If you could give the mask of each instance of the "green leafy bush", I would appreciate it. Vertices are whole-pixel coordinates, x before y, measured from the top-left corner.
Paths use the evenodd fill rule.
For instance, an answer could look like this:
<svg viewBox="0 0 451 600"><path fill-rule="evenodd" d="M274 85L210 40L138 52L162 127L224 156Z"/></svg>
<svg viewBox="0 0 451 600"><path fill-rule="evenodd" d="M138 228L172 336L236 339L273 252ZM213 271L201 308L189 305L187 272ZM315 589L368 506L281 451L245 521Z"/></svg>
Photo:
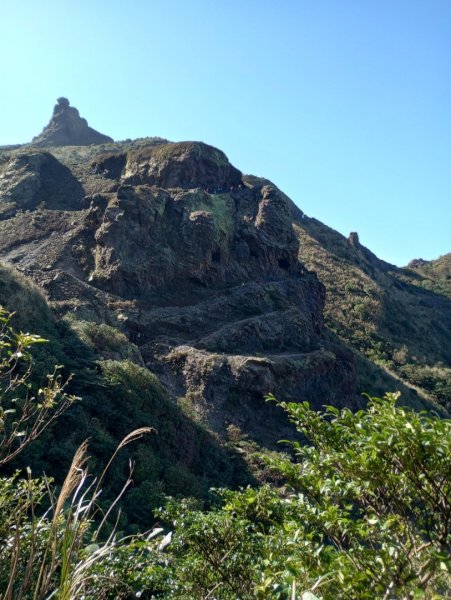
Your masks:
<svg viewBox="0 0 451 600"><path fill-rule="evenodd" d="M10 323L12 315L0 306L0 468L11 461L46 430L48 426L60 416L77 398L72 395L67 395L64 391L65 386L58 373L58 366L47 378L46 385L34 390L31 381L31 358L29 350L33 346L47 341L37 335L17 331Z"/></svg>
<svg viewBox="0 0 451 600"><path fill-rule="evenodd" d="M367 410L355 413L330 407L323 414L312 411L306 403L281 404L308 443L289 442L294 456L271 459L271 467L285 478L285 486L278 490L268 487L221 493L222 503L207 515L185 503L172 505L161 515L174 526L172 598L303 598L307 592L321 598L351 598L358 600L381 598L445 598L451 582L449 554L451 529L450 484L451 422L431 415L414 413L396 406L397 395L389 394L383 399L371 398Z"/></svg>

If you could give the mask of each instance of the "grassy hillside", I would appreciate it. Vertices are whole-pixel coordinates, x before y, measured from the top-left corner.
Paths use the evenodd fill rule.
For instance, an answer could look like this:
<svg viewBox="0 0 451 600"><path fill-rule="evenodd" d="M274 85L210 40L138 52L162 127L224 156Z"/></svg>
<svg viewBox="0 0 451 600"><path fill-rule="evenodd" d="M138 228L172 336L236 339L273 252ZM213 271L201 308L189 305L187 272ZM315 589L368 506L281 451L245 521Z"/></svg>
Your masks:
<svg viewBox="0 0 451 600"><path fill-rule="evenodd" d="M420 259L416 259L410 262L408 266L404 269L405 274L412 284L445 296L451 299L451 252L432 261L427 261Z"/></svg>
<svg viewBox="0 0 451 600"><path fill-rule="evenodd" d="M23 276L5 265L0 265L0 304L10 311L17 310L12 321L16 328L38 333L50 341L33 352L33 368L34 386L39 387L56 364L64 365L63 378L74 374L67 391L81 397L59 420L57 424L33 443L9 470L29 464L35 476L48 472L61 482L71 462L75 450L83 440L88 439L94 468L97 472L109 458L120 440L132 430L145 426L152 426L157 432L126 448L114 463L102 499L107 503L119 492L128 475L130 459L135 461L132 489L127 493L120 527L128 530L149 525L153 519L151 510L160 505L165 495L204 497L212 486L225 485L234 487L252 480L240 455L222 445L212 433L193 421L180 407L170 401L156 376L143 367L138 349L127 341L121 332L105 325L67 320L55 322L43 294Z"/></svg>
<svg viewBox="0 0 451 600"><path fill-rule="evenodd" d="M358 353L360 390L378 393L381 380L385 382L391 378L406 397L415 403L415 397L435 400L449 410L451 403L451 309L449 274L449 255L414 268L400 269L377 258L354 237L348 239L314 219L305 217L297 220L295 227L300 240L299 259L316 273L327 289L327 297L325 314L328 327ZM362 370L362 357L369 359L373 363ZM407 393L401 382L412 388Z"/></svg>

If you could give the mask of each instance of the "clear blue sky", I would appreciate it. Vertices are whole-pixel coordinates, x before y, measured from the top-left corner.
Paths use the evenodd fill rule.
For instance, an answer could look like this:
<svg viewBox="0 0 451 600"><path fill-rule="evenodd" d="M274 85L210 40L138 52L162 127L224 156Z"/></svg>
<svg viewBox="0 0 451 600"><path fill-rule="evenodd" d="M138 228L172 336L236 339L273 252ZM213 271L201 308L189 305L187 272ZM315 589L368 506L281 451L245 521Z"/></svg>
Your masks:
<svg viewBox="0 0 451 600"><path fill-rule="evenodd" d="M157 135L173 140L202 140L222 149L241 171L270 178L306 212L345 234L358 230L361 242L385 260L401 265L416 257L431 259L451 251L451 0L77 0L13 0L0 3L0 144L27 142L48 122L57 96L66 95L93 127L117 139Z"/></svg>

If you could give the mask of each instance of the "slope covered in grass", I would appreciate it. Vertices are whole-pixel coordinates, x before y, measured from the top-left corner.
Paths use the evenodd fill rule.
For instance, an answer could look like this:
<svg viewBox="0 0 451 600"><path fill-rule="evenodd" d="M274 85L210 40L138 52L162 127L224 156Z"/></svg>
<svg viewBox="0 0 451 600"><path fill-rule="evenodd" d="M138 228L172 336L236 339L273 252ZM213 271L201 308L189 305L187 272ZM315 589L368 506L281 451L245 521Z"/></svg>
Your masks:
<svg viewBox="0 0 451 600"><path fill-rule="evenodd" d="M300 240L299 258L309 269L314 270L327 289L325 316L329 328L361 355L370 360L377 368L366 369L366 374L359 369L360 389L371 393L375 391L373 381L384 369L386 378L392 375L416 389L423 398L429 398L449 409L451 405L451 300L449 296L449 255L416 268L400 269L381 260L360 244L357 237L351 235L349 239L316 220L305 217L296 220L295 228ZM398 382L396 389L403 389Z"/></svg>
<svg viewBox="0 0 451 600"><path fill-rule="evenodd" d="M12 321L16 328L38 333L49 341L33 351L33 388L39 387L56 365L63 365L63 378L73 376L66 390L81 398L48 430L25 451L8 471L28 465L35 476L50 472L57 482L62 481L71 462L75 450L83 440L89 439L93 466L98 472L112 454L120 440L134 429L141 427L153 427L156 431L124 451L113 465L101 500L107 504L120 490L128 475L130 460L134 461L133 485L126 497L120 527L128 530L148 525L153 521L152 509L161 504L165 495L204 497L211 486L224 485L236 486L252 480L241 457L218 441L214 435L195 422L171 401L157 377L143 366L139 351L117 330L101 324L54 319L45 299L38 289L23 276L10 267L0 266L0 304L9 310L18 309Z"/></svg>

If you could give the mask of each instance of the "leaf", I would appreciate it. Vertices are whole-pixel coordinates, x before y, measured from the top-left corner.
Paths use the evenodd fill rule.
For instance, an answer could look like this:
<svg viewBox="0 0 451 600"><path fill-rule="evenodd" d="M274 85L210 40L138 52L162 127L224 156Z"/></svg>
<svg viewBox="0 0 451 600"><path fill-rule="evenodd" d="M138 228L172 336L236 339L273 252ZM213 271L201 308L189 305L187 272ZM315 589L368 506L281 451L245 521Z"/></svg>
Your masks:
<svg viewBox="0 0 451 600"><path fill-rule="evenodd" d="M98 544L94 543L87 546L86 545L85 552L89 555L93 554L98 551L100 547Z"/></svg>
<svg viewBox="0 0 451 600"><path fill-rule="evenodd" d="M444 561L440 561L439 566L441 571L444 571L448 573L451 572L451 570L450 565L446 562Z"/></svg>

